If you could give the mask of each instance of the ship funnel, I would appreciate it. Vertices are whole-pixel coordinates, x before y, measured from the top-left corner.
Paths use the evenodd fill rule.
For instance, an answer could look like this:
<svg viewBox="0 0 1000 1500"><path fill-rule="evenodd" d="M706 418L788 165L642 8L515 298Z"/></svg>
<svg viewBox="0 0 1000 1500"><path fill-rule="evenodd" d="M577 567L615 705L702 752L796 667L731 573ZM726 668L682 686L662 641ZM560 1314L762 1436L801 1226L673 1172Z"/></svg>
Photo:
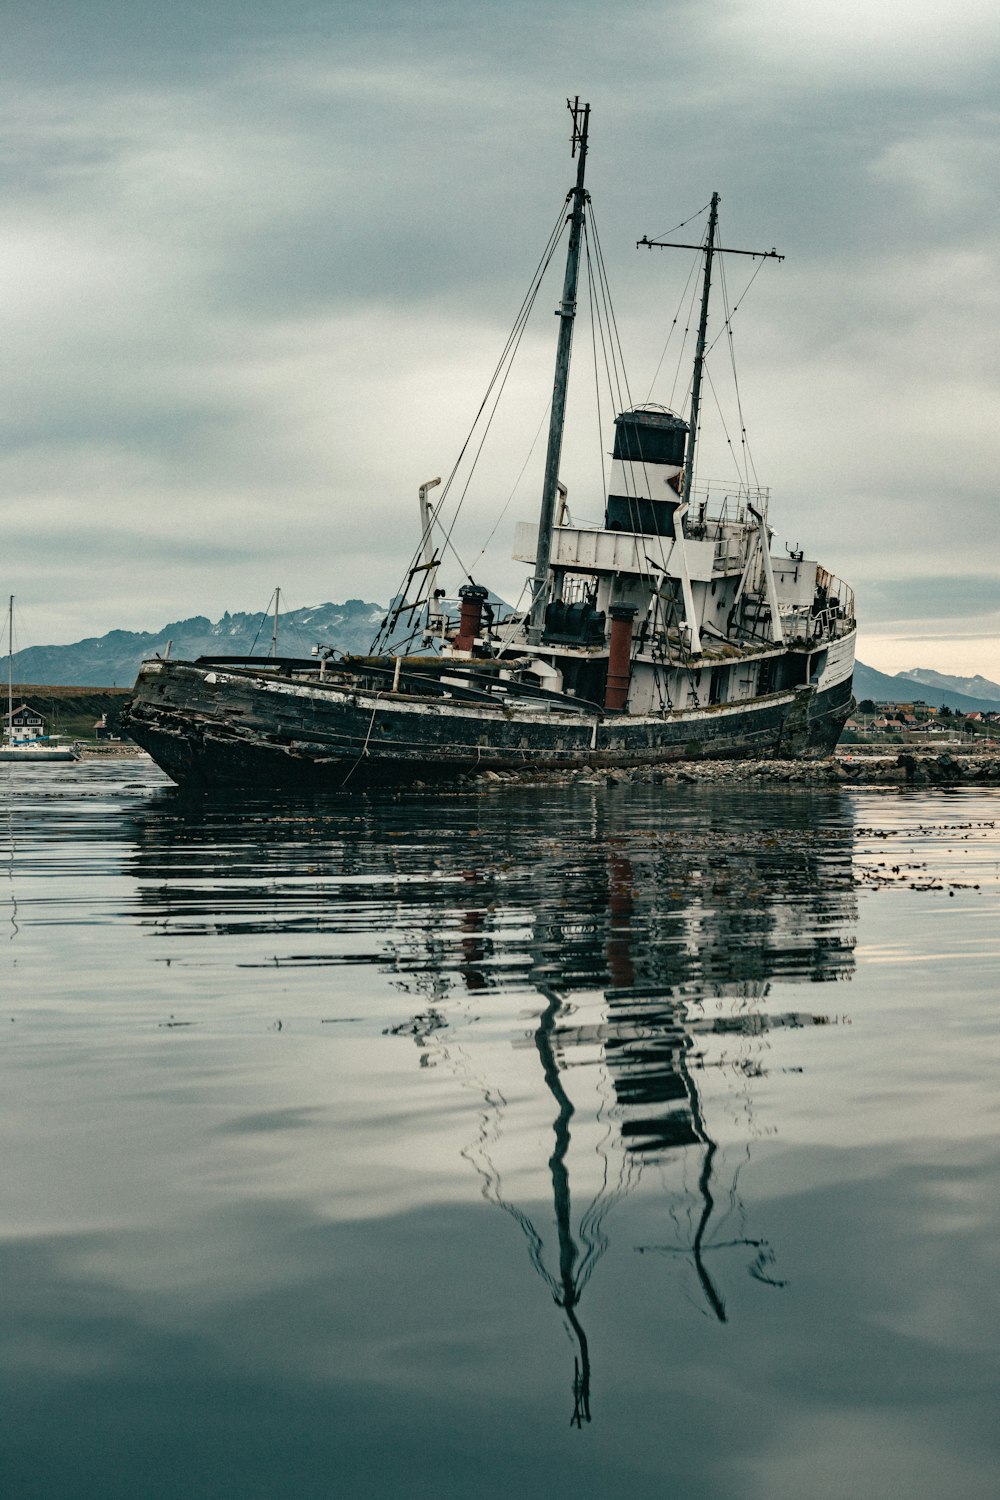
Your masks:
<svg viewBox="0 0 1000 1500"><path fill-rule="evenodd" d="M605 523L607 529L673 537L673 514L679 504L689 426L683 419L662 407L644 407L621 413L616 419L611 482L607 503Z"/></svg>
<svg viewBox="0 0 1000 1500"><path fill-rule="evenodd" d="M461 605L459 631L452 641L455 650L472 651L476 640L482 628L482 618L488 595L488 590L475 584L465 584L459 590Z"/></svg>

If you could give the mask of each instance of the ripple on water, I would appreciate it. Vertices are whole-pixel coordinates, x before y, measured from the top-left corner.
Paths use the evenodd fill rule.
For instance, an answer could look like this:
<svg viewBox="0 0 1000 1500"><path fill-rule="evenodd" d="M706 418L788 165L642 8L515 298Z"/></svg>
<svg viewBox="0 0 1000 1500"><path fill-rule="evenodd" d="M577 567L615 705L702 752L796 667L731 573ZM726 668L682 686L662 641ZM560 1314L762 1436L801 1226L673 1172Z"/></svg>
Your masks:
<svg viewBox="0 0 1000 1500"><path fill-rule="evenodd" d="M92 763L4 778L0 886L5 999L0 1106L7 1169L0 1272L11 1334L2 1461L18 1495L329 1495L332 1481L357 1495L538 1494L662 1496L665 1475L685 1497L842 1496L846 1431L854 1493L882 1493L888 1452L914 1497L935 1495L942 1472L962 1496L983 1496L993 1470L998 1216L995 941L1000 863L997 793L869 795L833 789L582 785L296 800L185 801L148 763Z"/></svg>

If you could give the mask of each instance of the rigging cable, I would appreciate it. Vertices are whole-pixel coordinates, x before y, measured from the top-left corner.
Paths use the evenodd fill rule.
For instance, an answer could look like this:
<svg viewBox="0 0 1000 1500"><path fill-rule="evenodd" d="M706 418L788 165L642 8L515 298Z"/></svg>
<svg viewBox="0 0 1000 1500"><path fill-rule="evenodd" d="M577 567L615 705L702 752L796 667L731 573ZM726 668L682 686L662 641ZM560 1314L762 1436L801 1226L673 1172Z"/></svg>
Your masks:
<svg viewBox="0 0 1000 1500"><path fill-rule="evenodd" d="M591 216L598 278L598 310L603 309L601 334L606 370L608 365L604 334L605 323L611 348L614 377L608 370L608 378L620 412L633 406L625 365L596 218L592 212ZM635 662L646 643L648 626L651 622L654 633L662 602L661 591L667 576L667 559L664 554L663 537L657 533L656 544L659 554L659 578L654 563L642 549L639 571L651 591L651 601L640 629L632 634L631 661ZM634 502L638 496L628 496L633 527L637 534L641 530L637 506ZM646 495L653 494L646 463L641 458L637 462L641 465ZM636 461L623 459L623 472L626 476L626 482L635 485L634 477L630 473ZM658 667L655 672L656 687L662 701L663 694ZM588 243L588 276L591 270Z"/></svg>
<svg viewBox="0 0 1000 1500"><path fill-rule="evenodd" d="M732 319L738 306L746 295L760 268L764 263L763 258L759 263L739 300L729 312L728 305L728 292L723 259L721 281L726 315L724 324L719 336L726 331L734 389L740 428L743 453L745 481L748 491L750 487L750 475L752 471L755 487L760 487L747 436L735 359L735 352L732 331Z"/></svg>
<svg viewBox="0 0 1000 1500"><path fill-rule="evenodd" d="M651 237L650 238L655 241L661 240L685 227L703 214L709 211L712 203L708 203L701 208L690 215L686 220L682 221L671 229Z"/></svg>
<svg viewBox="0 0 1000 1500"><path fill-rule="evenodd" d="M703 372L710 388L714 399L716 408L725 438L726 443L732 457L740 484L749 489L749 482L745 473L740 470L740 460L733 445L718 394L709 369L706 365Z"/></svg>
<svg viewBox="0 0 1000 1500"><path fill-rule="evenodd" d="M658 378L671 341L676 331L683 304L689 288L694 283L697 266L697 256L691 263L688 279L683 288L679 297L676 311L670 324L656 368L651 379L646 398L648 404ZM686 326L683 337L686 338L690 328Z"/></svg>
<svg viewBox="0 0 1000 1500"><path fill-rule="evenodd" d="M485 432L473 459L468 479L448 528L444 530L439 519L441 509L451 489L457 473L469 448L483 413L487 408L496 386L500 383L487 423L487 432L529 318L546 272L566 226L565 208L568 198L560 206L559 212L484 396L461 449L443 488L432 524L443 530L445 546L452 552L465 576L470 577L452 540L453 531L486 436ZM405 588L417 563L424 538L420 538L400 588ZM392 613L391 609L372 643L372 653L388 627Z"/></svg>
<svg viewBox="0 0 1000 1500"><path fill-rule="evenodd" d="M692 259L687 281L682 289L675 314L671 323L645 400L649 401L671 340L675 331L688 288L693 286L692 296L688 314L688 325L685 329L680 353L683 353L683 342L690 330L691 309L697 285L696 275L701 253L700 249ZM673 229L652 237L656 240L661 240L685 227L707 211L711 205L706 205ZM673 407L673 397L680 365L680 355L671 392L670 406Z"/></svg>
<svg viewBox="0 0 1000 1500"><path fill-rule="evenodd" d="M252 657L256 646L265 620L269 620L271 615L271 605L274 600L276 591L272 590L266 609L261 616L255 636L248 655Z"/></svg>
<svg viewBox="0 0 1000 1500"><path fill-rule="evenodd" d="M606 495L608 490L602 434L603 430L599 368L597 354L597 319L595 306L593 268L591 261L589 237L587 236L585 222L585 246L587 270L588 302L590 316L591 340L595 395L598 442L602 479L602 494Z"/></svg>
<svg viewBox="0 0 1000 1500"><path fill-rule="evenodd" d="M698 281L694 274L697 262L692 267L688 285L692 288L686 316L687 320L680 345L669 398L669 408L675 409L678 382L680 381L685 352L693 321L698 293ZM688 403L692 391L693 371L688 377L683 401L679 404L684 405Z"/></svg>
<svg viewBox="0 0 1000 1500"><path fill-rule="evenodd" d="M607 338L612 350L611 369L608 376L612 396L619 412L632 408L633 404L628 382L618 329L610 293L610 288L596 221L592 215L595 256L598 274L599 305L607 331ZM648 472L641 457L638 461L627 460L629 468L636 462L641 464L647 492L651 489ZM639 531L637 510L630 507L635 528ZM651 580L651 572L642 569L643 576ZM623 460L623 472L628 472ZM605 340L602 333L602 347ZM662 557L662 539L660 547Z"/></svg>
<svg viewBox="0 0 1000 1500"><path fill-rule="evenodd" d="M505 503L500 511L494 524L472 565L473 570L483 558L495 535L509 507L512 502L533 455L542 431L551 408L551 398L546 404L537 429L524 462Z"/></svg>

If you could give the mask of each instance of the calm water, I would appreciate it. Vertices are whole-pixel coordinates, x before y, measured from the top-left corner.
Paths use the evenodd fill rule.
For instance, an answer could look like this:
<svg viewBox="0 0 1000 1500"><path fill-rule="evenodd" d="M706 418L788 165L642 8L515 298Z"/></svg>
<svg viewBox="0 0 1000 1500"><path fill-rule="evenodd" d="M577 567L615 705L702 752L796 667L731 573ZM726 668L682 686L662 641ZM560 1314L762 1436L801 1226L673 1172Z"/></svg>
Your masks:
<svg viewBox="0 0 1000 1500"><path fill-rule="evenodd" d="M187 804L151 766L124 762L2 772L0 830L2 1091L0 1490L5 1500L516 1496L762 1500L996 1495L1000 1239L997 949L1000 923L1000 795L593 786L259 805Z"/></svg>

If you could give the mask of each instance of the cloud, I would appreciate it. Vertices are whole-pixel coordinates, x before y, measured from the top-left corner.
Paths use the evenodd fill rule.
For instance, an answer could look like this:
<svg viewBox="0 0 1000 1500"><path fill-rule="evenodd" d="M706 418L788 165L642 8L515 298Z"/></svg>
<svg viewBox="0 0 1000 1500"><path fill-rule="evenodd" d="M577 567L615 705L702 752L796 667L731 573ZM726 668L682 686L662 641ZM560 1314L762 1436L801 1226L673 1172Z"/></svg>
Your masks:
<svg viewBox="0 0 1000 1500"><path fill-rule="evenodd" d="M595 4L412 7L179 5L159 14L105 0L104 5L12 8L2 113L3 436L0 479L6 509L16 515L9 585L78 635L254 604L276 576L300 601L393 591L416 540L415 486L456 456L572 174L562 98L577 89L594 104L589 178L634 390L645 396L689 267L682 253L635 254L635 239L668 228L721 191L726 242L784 250L786 264L766 267L733 324L752 451L779 531L858 585L862 612L881 609L879 578L973 575L996 543L997 369L991 333L997 314L995 28L984 4L814 13L781 0L717 7L626 5L611 28ZM507 501L489 581L516 593L523 571L509 561L512 521L534 514L538 449L524 470L550 391L558 271L540 297L506 423L502 411L464 511L460 549L473 555ZM600 455L611 439L595 425L581 318L563 474L585 515L599 510ZM74 572L73 558L121 558L132 552L143 586L108 569L103 590ZM724 436L706 420L702 474L731 472ZM728 351L721 341L711 371L724 402ZM734 260L727 274L734 299L752 267Z"/></svg>

